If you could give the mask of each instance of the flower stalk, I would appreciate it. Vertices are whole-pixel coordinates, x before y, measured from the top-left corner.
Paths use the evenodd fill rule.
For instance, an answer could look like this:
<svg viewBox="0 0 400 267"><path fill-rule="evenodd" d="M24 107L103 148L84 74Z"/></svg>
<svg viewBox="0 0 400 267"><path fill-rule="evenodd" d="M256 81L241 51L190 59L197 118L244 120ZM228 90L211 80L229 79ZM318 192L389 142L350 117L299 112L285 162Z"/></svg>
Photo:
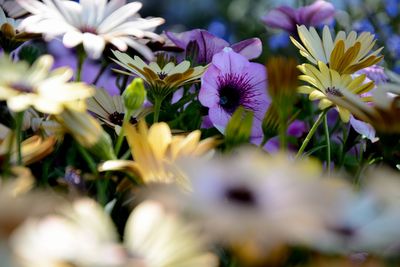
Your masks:
<svg viewBox="0 0 400 267"><path fill-rule="evenodd" d="M308 144L314 135L318 127L322 122L326 114L329 109L325 109L318 117L318 118L313 125L303 142L301 146L296 155L296 158L299 158L303 153Z"/></svg>

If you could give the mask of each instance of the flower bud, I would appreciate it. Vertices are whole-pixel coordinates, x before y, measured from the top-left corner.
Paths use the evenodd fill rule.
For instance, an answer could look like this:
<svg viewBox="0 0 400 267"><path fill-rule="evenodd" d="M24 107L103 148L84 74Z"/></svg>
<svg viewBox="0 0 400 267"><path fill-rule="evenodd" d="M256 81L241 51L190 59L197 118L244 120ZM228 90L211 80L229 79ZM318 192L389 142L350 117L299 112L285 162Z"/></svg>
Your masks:
<svg viewBox="0 0 400 267"><path fill-rule="evenodd" d="M135 78L128 86L125 90L122 95L125 107L127 109L128 113L131 113L136 110L140 108L143 104L146 98L146 91L144 87L143 80L139 78Z"/></svg>

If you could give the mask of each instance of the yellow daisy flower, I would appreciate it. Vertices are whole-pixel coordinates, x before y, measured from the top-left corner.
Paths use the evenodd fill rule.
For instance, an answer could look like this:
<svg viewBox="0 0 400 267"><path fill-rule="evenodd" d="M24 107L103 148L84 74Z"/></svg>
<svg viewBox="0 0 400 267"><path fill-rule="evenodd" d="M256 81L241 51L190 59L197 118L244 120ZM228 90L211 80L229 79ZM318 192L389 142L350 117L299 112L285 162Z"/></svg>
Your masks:
<svg viewBox="0 0 400 267"><path fill-rule="evenodd" d="M126 110L124 105L122 95L116 95L112 96L104 89L101 88L96 90L96 94L92 97L87 99L87 106L88 110L98 118L100 122L114 129L119 135L123 121ZM151 108L142 107L136 110L132 115L130 122L133 124L135 124L141 119L151 112Z"/></svg>
<svg viewBox="0 0 400 267"><path fill-rule="evenodd" d="M140 121L137 128L131 125L124 125L128 143L131 149L134 161L125 161L119 160L106 162L99 167L100 171L113 170L125 170L133 172L136 175L145 183L169 183L176 182L186 189L191 188L183 172L175 166L175 162L180 158L185 157L193 157L202 156L213 149L219 142L214 138L208 138L200 141L201 132L198 130L192 132L186 136L178 135L173 136L171 130L167 124L163 122L154 124L148 129L144 121Z"/></svg>
<svg viewBox="0 0 400 267"><path fill-rule="evenodd" d="M140 57L136 56L133 59L126 54L118 51L113 51L113 52L117 60L113 59L116 63L132 73L121 72L125 74L138 76L144 80L152 97L157 98L157 97L162 99L182 86L193 83L200 78L206 67L198 66L191 69L189 61L184 61L177 65L172 62L170 62L164 66L161 66L155 62L145 63Z"/></svg>
<svg viewBox="0 0 400 267"><path fill-rule="evenodd" d="M299 92L302 93L309 94L309 100L320 100L319 107L322 110L335 105L343 122L348 122L350 118L350 111L337 103L336 99L344 97L345 92L351 92L359 97L361 101L369 102L371 97L361 96L361 94L368 92L374 88L374 83L372 82L364 83L366 75L360 75L353 79L349 74L340 74L336 71L327 67L325 63L318 61L318 69L310 64L303 64L299 66L300 71L305 74L298 77L311 85L299 86Z"/></svg>
<svg viewBox="0 0 400 267"><path fill-rule="evenodd" d="M69 82L74 72L69 68L59 68L51 71L54 59L49 55L42 56L31 66L24 61L14 62L7 55L3 55L0 59L0 100L6 100L10 110L16 112L23 111L32 106L38 111L49 114L58 114L62 112L66 106L76 109L85 110L85 106L81 101L77 101L91 96L94 92L92 88L83 83Z"/></svg>
<svg viewBox="0 0 400 267"><path fill-rule="evenodd" d="M357 71L375 64L379 62L384 56L379 56L379 54L383 48L380 48L372 52L371 52L376 42L374 35L368 32L362 32L358 37L356 32L352 31L347 36L345 32L341 31L337 34L335 38L330 33L328 26L325 26L321 38L313 26L307 29L307 27L303 25L298 27L298 32L301 43L290 37L294 45L300 49L300 54L306 58L312 63L316 65L320 61L329 65L330 68L336 71L340 74L351 74Z"/></svg>

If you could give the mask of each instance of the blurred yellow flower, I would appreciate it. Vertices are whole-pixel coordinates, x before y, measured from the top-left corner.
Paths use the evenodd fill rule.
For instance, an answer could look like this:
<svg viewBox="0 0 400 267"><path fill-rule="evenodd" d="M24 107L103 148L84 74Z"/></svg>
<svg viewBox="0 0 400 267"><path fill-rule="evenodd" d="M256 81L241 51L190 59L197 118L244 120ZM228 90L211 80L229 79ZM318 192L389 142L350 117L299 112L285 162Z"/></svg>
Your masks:
<svg viewBox="0 0 400 267"><path fill-rule="evenodd" d="M366 75L360 75L353 79L350 75L344 74L340 74L336 71L327 67L325 63L318 61L318 69L310 64L303 64L298 67L304 75L299 76L300 79L310 84L310 85L299 86L299 93L309 94L310 100L319 100L319 108L323 110L334 105L338 111L341 119L345 122L349 122L351 113L348 109L338 103L336 99L345 97L345 92L351 92L359 97L360 101L364 101L366 102L370 101L370 97L362 96L362 94L368 92L374 88L374 82L365 82Z"/></svg>
<svg viewBox="0 0 400 267"><path fill-rule="evenodd" d="M11 61L8 55L3 55L0 59L0 100L6 100L10 110L16 112L23 111L32 106L38 111L49 114L59 114L67 107L84 110L86 106L79 101L91 96L94 92L92 88L83 83L69 82L73 74L72 69L64 67L51 70L54 61L53 57L49 55L45 55L38 58L32 66L29 66L27 62L22 61L16 62Z"/></svg>
<svg viewBox="0 0 400 267"><path fill-rule="evenodd" d="M125 125L125 131L134 161L107 161L100 166L100 171L124 169L131 171L141 179L145 183L170 183L175 182L189 190L190 185L182 171L177 168L175 163L179 158L186 157L195 157L202 156L211 151L219 142L214 138L208 138L200 141L201 132L198 130L192 132L186 136L180 135L173 136L168 124L162 122L153 124L149 129L144 121L140 121L137 128L131 125Z"/></svg>
<svg viewBox="0 0 400 267"><path fill-rule="evenodd" d="M56 140L55 136L50 136L46 138L42 138L42 137L38 135L34 135L22 141L21 145L22 163L26 165L36 162L42 159L48 155L53 151ZM0 163L2 163L5 159L8 153L10 153L8 156L11 164L17 164L17 149L16 138L15 133L3 125L0 124Z"/></svg>
<svg viewBox="0 0 400 267"><path fill-rule="evenodd" d="M376 42L374 35L368 32L362 32L358 37L356 32L352 31L347 36L345 32L341 31L333 39L328 26L325 26L323 30L322 39L318 34L314 27L307 28L306 26L302 25L298 27L298 33L302 43L298 42L291 36L291 40L296 47L300 49L300 54L306 58L315 65L317 65L319 61L329 65L330 68L336 71L340 74L352 74L359 70L373 65L379 62L384 57L379 55L379 54L383 48L380 48L372 52L371 52Z"/></svg>

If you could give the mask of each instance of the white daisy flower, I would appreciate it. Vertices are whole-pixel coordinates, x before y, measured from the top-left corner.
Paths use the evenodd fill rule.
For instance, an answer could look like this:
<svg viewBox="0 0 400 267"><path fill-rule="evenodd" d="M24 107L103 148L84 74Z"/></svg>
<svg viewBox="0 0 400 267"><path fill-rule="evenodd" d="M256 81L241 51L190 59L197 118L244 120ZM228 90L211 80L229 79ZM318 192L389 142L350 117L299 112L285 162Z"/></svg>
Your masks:
<svg viewBox="0 0 400 267"><path fill-rule="evenodd" d="M73 1L53 0L44 0L43 3L37 0L17 0L17 3L33 14L21 22L21 28L29 32L42 33L47 41L59 36L63 36L63 44L69 48L74 47L82 43L85 50L89 57L95 59L99 58L105 48L106 44L110 43L120 50L124 51L131 47L135 49L149 60L153 55L150 49L141 42L141 38L156 39L162 38L153 32L156 26L164 23L164 19L160 18L141 18L137 12L143 5L138 2L134 2L126 4L126 0L112 0L108 2L105 0L82 0L78 3Z"/></svg>

